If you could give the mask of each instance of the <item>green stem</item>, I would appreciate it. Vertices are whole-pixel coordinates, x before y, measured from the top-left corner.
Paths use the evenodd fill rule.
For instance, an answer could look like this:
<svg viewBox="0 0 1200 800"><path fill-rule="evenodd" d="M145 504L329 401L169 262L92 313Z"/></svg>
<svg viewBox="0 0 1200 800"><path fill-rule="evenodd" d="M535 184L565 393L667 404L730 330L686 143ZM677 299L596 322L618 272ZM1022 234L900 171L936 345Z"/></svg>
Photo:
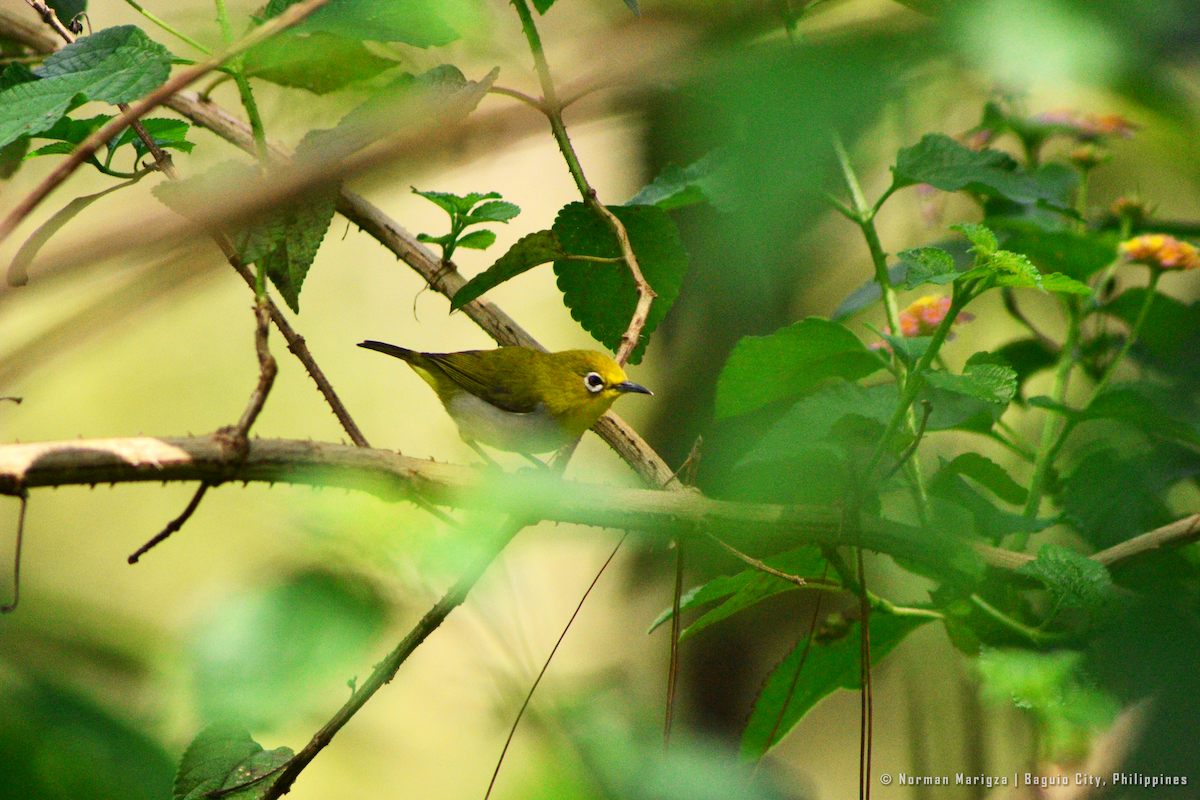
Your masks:
<svg viewBox="0 0 1200 800"><path fill-rule="evenodd" d="M125 0L125 2L144 16L149 20L163 29L206 55L212 55L212 51L192 38L173 27L149 11L133 0Z"/></svg>
<svg viewBox="0 0 1200 800"><path fill-rule="evenodd" d="M1133 325L1120 350L1107 367L1103 375L1093 390L1085 408L1091 404L1108 386L1118 366L1128 353L1139 335L1147 319L1156 295L1156 290L1162 271L1151 267L1150 278L1142 305Z"/></svg>
<svg viewBox="0 0 1200 800"><path fill-rule="evenodd" d="M240 57L235 64L234 79L238 88L241 101L247 113L256 147L257 156L261 164L266 164L269 159L269 152L262 120L248 80L241 67Z"/></svg>
<svg viewBox="0 0 1200 800"><path fill-rule="evenodd" d="M1069 420L1065 422L1060 430L1058 414L1048 411L1044 420L1041 439L1034 463L1034 472L1023 514L1028 519L1035 518L1039 510L1054 457L1072 426ZM1055 369L1050 398L1057 404L1063 403L1069 382L1070 374L1078 359L1078 348L1081 332L1081 317L1078 305L1074 300L1068 300L1068 332ZM1015 534L1012 541L1013 549L1022 550L1028 539L1028 531Z"/></svg>
<svg viewBox="0 0 1200 800"><path fill-rule="evenodd" d="M521 21L523 31L529 45L541 86L546 114L550 123L552 132L580 194L585 198L592 197L594 193L584 174L583 170L571 143L562 119L561 108L553 83L541 40L526 0L511 0Z"/></svg>
<svg viewBox="0 0 1200 800"><path fill-rule="evenodd" d="M880 288L890 331L897 335L901 332L900 314L895 290L888 274L886 258L874 221L875 214L894 190L894 185L887 190L873 206L868 206L860 184L840 136L835 131L832 136L833 146L853 203L853 213L838 202L833 206L858 225L868 246L875 272L875 279ZM928 506L928 496L918 455L915 451L905 464L904 469L912 488L919 518L924 523ZM917 420L910 401L905 413L904 422L909 433L916 434ZM911 381L910 377L899 364L898 381L903 388ZM873 465L865 474L870 475Z"/></svg>
<svg viewBox="0 0 1200 800"><path fill-rule="evenodd" d="M217 12L217 19L221 29L222 37L226 45L230 44L234 41L231 25L226 7L225 0L215 0Z"/></svg>
<svg viewBox="0 0 1200 800"><path fill-rule="evenodd" d="M1030 519L1036 517L1045 490L1045 486L1051 466L1078 422L1078 418L1068 418L1058 430L1057 418L1054 412L1049 412L1044 425L1042 443L1035 465L1035 471L1024 513ZM1152 269L1146 296L1128 335L1118 353L1106 368L1104 373L1091 392L1083 408L1087 409L1109 386L1118 366L1125 357L1138 337L1148 317L1155 295L1161 271ZM1066 376L1077 359L1073 352L1077 347L1079 338L1079 310L1073 305L1071 328L1055 376L1054 392L1051 399L1061 405L1065 396ZM1028 538L1028 533L1015 534L1012 542L1015 549L1023 549Z"/></svg>
<svg viewBox="0 0 1200 800"><path fill-rule="evenodd" d="M1000 625L1037 645L1043 645L1060 643L1068 639L1067 635L1050 633L1024 624L1001 611L976 594L970 596L971 603Z"/></svg>

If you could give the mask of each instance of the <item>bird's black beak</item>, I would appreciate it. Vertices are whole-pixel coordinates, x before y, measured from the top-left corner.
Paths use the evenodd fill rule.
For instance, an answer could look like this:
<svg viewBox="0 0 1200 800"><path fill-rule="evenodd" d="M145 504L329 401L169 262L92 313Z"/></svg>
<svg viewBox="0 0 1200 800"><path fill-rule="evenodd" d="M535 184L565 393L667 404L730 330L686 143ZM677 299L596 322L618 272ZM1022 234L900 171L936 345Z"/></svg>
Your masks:
<svg viewBox="0 0 1200 800"><path fill-rule="evenodd" d="M630 381L625 381L615 385L611 388L623 393L641 393L653 396L653 392L643 386Z"/></svg>

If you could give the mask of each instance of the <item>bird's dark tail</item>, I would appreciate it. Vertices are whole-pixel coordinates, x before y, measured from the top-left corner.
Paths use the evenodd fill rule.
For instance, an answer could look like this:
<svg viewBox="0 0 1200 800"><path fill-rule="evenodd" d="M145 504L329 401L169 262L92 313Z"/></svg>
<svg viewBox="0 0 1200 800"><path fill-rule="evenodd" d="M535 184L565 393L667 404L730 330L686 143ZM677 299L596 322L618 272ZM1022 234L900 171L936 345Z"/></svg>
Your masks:
<svg viewBox="0 0 1200 800"><path fill-rule="evenodd" d="M359 342L358 346L390 355L410 363L412 363L420 354L414 351L394 345L372 340Z"/></svg>

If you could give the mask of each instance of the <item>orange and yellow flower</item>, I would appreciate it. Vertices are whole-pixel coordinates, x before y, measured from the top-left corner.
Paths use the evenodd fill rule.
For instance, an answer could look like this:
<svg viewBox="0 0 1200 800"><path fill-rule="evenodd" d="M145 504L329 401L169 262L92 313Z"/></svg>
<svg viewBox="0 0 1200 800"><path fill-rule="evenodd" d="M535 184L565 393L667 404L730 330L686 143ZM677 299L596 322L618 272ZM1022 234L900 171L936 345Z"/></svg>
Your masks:
<svg viewBox="0 0 1200 800"><path fill-rule="evenodd" d="M1195 246L1164 234L1144 234L1119 244L1119 250L1128 262L1142 264L1157 270L1187 270L1200 268L1200 254Z"/></svg>
<svg viewBox="0 0 1200 800"><path fill-rule="evenodd" d="M932 335L945 318L951 307L951 298L934 295L918 298L899 314L901 335L908 338ZM965 312L959 312L953 324L956 325L972 321L974 316ZM885 347L883 342L871 344L872 349L879 349ZM884 332L890 335L892 332L889 326L884 326ZM946 339L954 338L951 333Z"/></svg>

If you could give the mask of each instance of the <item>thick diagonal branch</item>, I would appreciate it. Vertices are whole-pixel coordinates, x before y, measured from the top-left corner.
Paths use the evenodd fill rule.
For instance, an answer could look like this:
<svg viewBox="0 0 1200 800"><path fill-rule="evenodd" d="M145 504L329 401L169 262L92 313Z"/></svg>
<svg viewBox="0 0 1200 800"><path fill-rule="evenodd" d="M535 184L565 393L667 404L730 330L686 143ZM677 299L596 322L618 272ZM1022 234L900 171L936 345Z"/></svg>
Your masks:
<svg viewBox="0 0 1200 800"><path fill-rule="evenodd" d="M724 541L758 543L806 543L827 546L845 544L838 507L798 506L716 500L695 491L659 491L564 481L526 473L497 477L477 468L410 458L393 452L328 443L288 440L252 440L245 460L232 466L220 442L210 437L160 439L137 437L0 445L0 494L18 496L24 490L51 486L152 481L249 481L356 489L392 501L408 499L414 491L436 505L510 513L523 518L672 534L683 526L707 526L721 531ZM1031 559L1029 555L906 529L866 517L862 518L861 545L875 551L945 566L948 547L970 547L991 567L1012 572ZM1155 549L1178 546L1200 538L1200 513L1155 530L1093 555L1092 559L1111 565Z"/></svg>

